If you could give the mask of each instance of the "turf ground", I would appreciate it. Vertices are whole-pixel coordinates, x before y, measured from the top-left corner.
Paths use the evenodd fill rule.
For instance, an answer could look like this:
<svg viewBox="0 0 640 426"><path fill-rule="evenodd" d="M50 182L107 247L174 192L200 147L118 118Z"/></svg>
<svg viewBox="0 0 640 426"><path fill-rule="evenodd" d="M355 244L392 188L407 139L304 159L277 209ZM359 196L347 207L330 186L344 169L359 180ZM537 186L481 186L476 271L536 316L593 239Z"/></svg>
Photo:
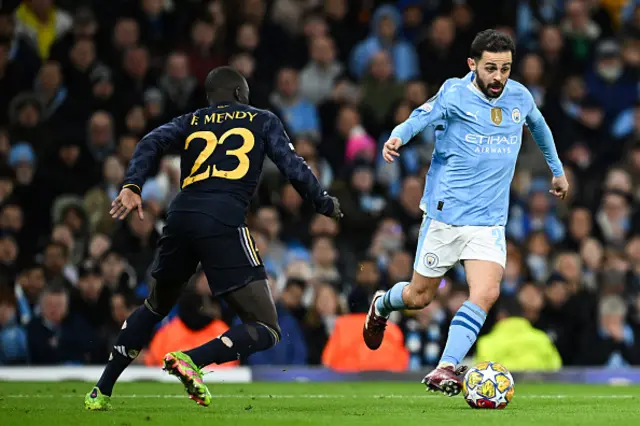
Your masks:
<svg viewBox="0 0 640 426"><path fill-rule="evenodd" d="M76 382L46 383L0 383L0 426L91 426L104 425L127 426L148 425L177 426L181 425L262 426L313 425L348 426L363 425L371 426L380 425L422 426L426 424L449 425L469 424L474 426L503 424L509 426L532 425L640 425L640 387L620 387L579 385L517 384L513 402L503 411L473 410L467 406L462 397L448 398L441 395L427 394L419 383L259 383L240 385L210 385L214 398L212 405L206 408L198 406L186 397L177 381L175 385L155 383L123 383L116 386L116 394L112 400L113 410L109 412L86 412L83 407L84 394L90 389L91 384Z"/></svg>

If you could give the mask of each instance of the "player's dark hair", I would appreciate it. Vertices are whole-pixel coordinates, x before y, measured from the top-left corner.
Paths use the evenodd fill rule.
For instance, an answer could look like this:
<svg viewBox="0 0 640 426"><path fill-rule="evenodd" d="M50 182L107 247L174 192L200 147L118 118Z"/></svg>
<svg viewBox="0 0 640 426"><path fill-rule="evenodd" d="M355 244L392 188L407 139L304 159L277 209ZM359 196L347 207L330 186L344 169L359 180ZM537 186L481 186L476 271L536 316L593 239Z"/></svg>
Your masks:
<svg viewBox="0 0 640 426"><path fill-rule="evenodd" d="M510 51L514 57L515 56L516 48L513 39L505 33L492 29L488 29L478 33L471 44L470 54L472 58L479 60L482 56L483 52L487 51L494 53Z"/></svg>
<svg viewBox="0 0 640 426"><path fill-rule="evenodd" d="M246 79L236 70L228 66L224 66L213 69L207 76L205 82L205 89L209 103L213 104L221 102L231 102L233 101L248 104L249 100L249 88Z"/></svg>

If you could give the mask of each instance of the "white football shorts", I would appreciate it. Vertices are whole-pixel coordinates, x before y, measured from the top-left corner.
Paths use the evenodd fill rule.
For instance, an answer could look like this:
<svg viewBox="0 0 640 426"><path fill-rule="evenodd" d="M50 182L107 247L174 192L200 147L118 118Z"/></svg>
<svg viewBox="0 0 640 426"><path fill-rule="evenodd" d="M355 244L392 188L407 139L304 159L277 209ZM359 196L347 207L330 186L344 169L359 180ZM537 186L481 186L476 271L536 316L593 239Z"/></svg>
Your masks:
<svg viewBox="0 0 640 426"><path fill-rule="evenodd" d="M419 274L428 277L441 277L460 260L484 260L499 263L504 269L506 262L506 243L504 226L459 226L449 225L428 217L425 214L420 230L414 268Z"/></svg>

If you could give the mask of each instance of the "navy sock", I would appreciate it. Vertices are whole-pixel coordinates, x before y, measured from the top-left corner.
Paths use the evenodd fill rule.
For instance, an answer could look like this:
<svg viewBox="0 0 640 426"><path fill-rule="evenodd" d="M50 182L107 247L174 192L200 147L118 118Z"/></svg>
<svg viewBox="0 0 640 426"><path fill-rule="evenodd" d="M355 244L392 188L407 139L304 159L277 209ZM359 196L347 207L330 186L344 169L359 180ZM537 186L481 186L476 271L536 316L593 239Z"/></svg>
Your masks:
<svg viewBox="0 0 640 426"><path fill-rule="evenodd" d="M145 347L151 339L154 327L166 316L154 312L149 308L146 303L133 312L125 322L117 338L108 362L102 375L96 385L104 395L110 396L116 381L121 374L126 368L138 355L141 349Z"/></svg>
<svg viewBox="0 0 640 426"><path fill-rule="evenodd" d="M199 368L215 363L220 364L239 359L243 359L252 354L258 352L268 349L274 345L279 341L279 337L277 333L269 327L257 322L251 322L237 325L231 328L222 335L198 347L185 352Z"/></svg>

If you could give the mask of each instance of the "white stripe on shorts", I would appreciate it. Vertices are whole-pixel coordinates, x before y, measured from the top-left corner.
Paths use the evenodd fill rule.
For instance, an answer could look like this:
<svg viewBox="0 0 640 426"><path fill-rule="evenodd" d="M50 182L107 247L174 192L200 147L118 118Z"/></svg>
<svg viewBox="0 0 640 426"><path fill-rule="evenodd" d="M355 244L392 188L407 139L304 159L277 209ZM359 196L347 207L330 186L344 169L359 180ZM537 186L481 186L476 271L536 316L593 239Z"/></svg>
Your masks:
<svg viewBox="0 0 640 426"><path fill-rule="evenodd" d="M241 244L246 255L250 262L252 266L259 266L259 261L254 254L247 236L250 235L246 227L240 227L238 229L240 236Z"/></svg>

